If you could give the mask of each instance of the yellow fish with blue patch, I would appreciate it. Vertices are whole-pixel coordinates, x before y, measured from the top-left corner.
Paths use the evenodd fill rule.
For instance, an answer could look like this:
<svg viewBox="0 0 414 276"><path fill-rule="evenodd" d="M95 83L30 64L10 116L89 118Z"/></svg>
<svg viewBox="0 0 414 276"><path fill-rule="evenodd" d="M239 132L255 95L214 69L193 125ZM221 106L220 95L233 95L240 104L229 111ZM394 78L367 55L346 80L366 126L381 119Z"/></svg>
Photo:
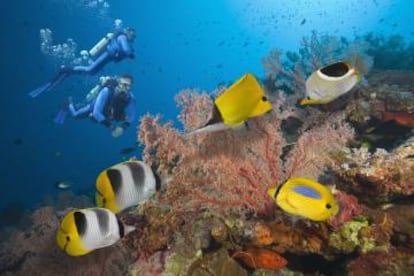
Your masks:
<svg viewBox="0 0 414 276"><path fill-rule="evenodd" d="M135 228L124 224L118 219L114 213L107 209L101 208L85 208L71 211L65 215L57 232L56 239L58 246L69 255L74 256L79 256L87 254L96 249L113 245L124 236L136 229Z"/></svg>
<svg viewBox="0 0 414 276"><path fill-rule="evenodd" d="M210 119L205 126L187 134L190 135L201 133L212 132L240 126L244 125L250 119L254 117L260 116L271 111L272 109L272 104L267 98L262 87L254 75L248 73L244 75L219 96L214 101L214 107Z"/></svg>
<svg viewBox="0 0 414 276"><path fill-rule="evenodd" d="M300 101L299 105L320 104L325 104L332 101L351 90L361 79L361 75L358 69L349 62L338 62L324 67L312 73L305 82L307 98Z"/></svg>
<svg viewBox="0 0 414 276"><path fill-rule="evenodd" d="M283 210L292 215L301 217L316 221L324 221L335 215L338 211L339 207L331 191L323 185L311 179L300 177L292 178L277 187L269 189L268 193L279 207Z"/></svg>

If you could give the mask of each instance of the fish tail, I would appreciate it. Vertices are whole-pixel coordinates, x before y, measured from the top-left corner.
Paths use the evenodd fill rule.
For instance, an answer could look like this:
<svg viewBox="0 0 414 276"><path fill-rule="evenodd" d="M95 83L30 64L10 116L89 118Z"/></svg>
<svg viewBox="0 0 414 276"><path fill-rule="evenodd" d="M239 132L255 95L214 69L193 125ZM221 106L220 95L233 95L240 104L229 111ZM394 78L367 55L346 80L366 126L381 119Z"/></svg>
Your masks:
<svg viewBox="0 0 414 276"><path fill-rule="evenodd" d="M268 194L271 198L275 198L276 190L278 189L274 188L270 188L269 190L268 188Z"/></svg>

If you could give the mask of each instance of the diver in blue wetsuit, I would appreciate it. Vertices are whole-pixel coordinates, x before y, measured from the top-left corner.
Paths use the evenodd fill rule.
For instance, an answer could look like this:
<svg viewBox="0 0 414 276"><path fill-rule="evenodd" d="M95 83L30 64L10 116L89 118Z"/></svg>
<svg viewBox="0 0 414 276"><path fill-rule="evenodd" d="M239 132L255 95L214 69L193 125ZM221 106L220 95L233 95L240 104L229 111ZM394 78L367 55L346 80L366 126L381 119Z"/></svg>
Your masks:
<svg viewBox="0 0 414 276"><path fill-rule="evenodd" d="M62 125L68 112L74 117L79 118L90 118L94 121L102 124L109 128L113 137L118 137L122 135L125 129L129 127L132 122L135 118L135 99L131 91L131 88L133 80L132 76L124 73L117 81L117 85L106 85L101 88L94 99L89 103L77 109L76 109L71 100L67 101L67 104L62 105L61 110L55 118L54 121Z"/></svg>
<svg viewBox="0 0 414 276"><path fill-rule="evenodd" d="M89 52L92 56L96 56L96 58L89 66L75 66L73 67L63 66L55 77L47 83L40 87L30 92L29 95L34 98L35 97L42 93L50 90L69 76L75 74L87 74L94 75L104 67L110 61L118 62L126 58L131 58L132 60L135 56L132 44L136 36L134 29L130 28L125 29L114 33L110 33L99 41Z"/></svg>

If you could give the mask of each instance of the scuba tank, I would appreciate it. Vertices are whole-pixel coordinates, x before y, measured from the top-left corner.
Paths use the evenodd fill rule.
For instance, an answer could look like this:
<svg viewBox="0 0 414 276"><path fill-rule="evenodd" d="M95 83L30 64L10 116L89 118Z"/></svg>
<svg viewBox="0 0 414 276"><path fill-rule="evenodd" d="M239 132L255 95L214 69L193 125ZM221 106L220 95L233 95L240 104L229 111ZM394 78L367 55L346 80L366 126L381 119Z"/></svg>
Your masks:
<svg viewBox="0 0 414 276"><path fill-rule="evenodd" d="M109 76L103 76L99 78L99 81L97 85L91 89L87 95L86 96L86 102L89 103L93 101L96 97L101 89L105 86L106 86L109 80L113 79L113 77Z"/></svg>
<svg viewBox="0 0 414 276"><path fill-rule="evenodd" d="M114 37L114 33L107 33L97 44L92 47L89 51L90 56L93 57L103 50L108 44L110 40Z"/></svg>

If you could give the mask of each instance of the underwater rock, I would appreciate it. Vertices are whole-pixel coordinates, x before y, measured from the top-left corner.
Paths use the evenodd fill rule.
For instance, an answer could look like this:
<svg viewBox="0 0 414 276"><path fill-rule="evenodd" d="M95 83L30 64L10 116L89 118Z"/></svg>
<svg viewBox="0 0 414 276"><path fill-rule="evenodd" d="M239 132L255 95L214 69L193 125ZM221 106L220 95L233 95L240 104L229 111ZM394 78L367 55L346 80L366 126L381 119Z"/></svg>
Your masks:
<svg viewBox="0 0 414 276"><path fill-rule="evenodd" d="M128 275L132 276L147 275L161 275L165 268L165 264L166 260L170 254L170 252L168 251L157 251L157 252L150 256L145 258L140 258L131 265L129 266L128 271Z"/></svg>
<svg viewBox="0 0 414 276"><path fill-rule="evenodd" d="M348 264L347 269L350 275L354 276L377 275L414 275L414 257L413 253L408 251L394 248L387 250L375 250L370 252L366 254L361 255L356 259L352 261Z"/></svg>
<svg viewBox="0 0 414 276"><path fill-rule="evenodd" d="M218 250L218 251L210 253L204 255L202 259L192 264L189 270L189 275L205 276L214 275L247 275L246 271L237 264L228 254L227 250L223 249Z"/></svg>
<svg viewBox="0 0 414 276"><path fill-rule="evenodd" d="M208 276L211 275L241 275L239 276L247 275L247 272L229 256L227 250L222 248L217 251L205 254L203 255L200 250L193 257L185 257L176 253L171 254L166 260L165 271L161 274L165 276L186 275Z"/></svg>
<svg viewBox="0 0 414 276"><path fill-rule="evenodd" d="M414 250L414 209L413 205L394 205L385 211L390 216L394 222L393 228L395 232L393 239L393 241L396 245Z"/></svg>

